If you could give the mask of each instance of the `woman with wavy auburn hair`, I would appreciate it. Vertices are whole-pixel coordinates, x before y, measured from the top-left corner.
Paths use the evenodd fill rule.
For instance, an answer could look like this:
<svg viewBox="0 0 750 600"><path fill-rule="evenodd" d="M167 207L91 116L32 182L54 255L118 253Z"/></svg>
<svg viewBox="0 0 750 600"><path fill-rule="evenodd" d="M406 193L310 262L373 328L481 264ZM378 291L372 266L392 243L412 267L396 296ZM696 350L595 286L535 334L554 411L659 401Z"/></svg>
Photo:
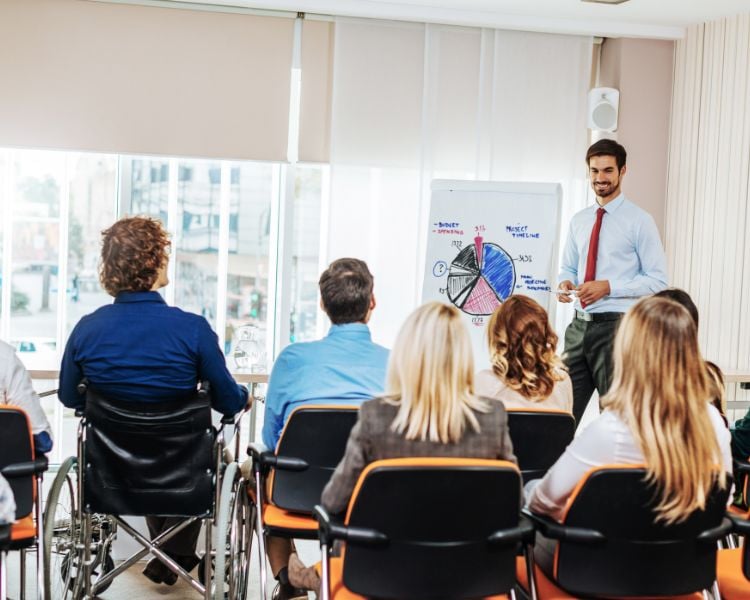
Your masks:
<svg viewBox="0 0 750 600"><path fill-rule="evenodd" d="M498 459L516 462L507 426L507 416L503 404L475 396L473 388L474 365L470 339L460 313L455 307L432 301L416 309L401 327L389 358L385 395L365 402L361 406L358 420L351 432L345 454L322 493L322 504L331 514L341 513L347 507L358 478L368 464L381 459L417 457L453 457ZM315 590L320 584L314 567L305 567L294 553L289 564L289 579L297 587Z"/></svg>
<svg viewBox="0 0 750 600"><path fill-rule="evenodd" d="M627 313L619 327L614 346L614 380L608 393L602 400L603 413L572 442L563 455L531 493L529 505L533 511L561 518L563 509L576 484L592 466L617 463L631 464L644 463L650 479L658 489L657 519L668 524L683 521L694 511L703 508L717 475L722 486L727 484L726 472L731 472L730 436L717 409L709 403L712 389L699 349L695 323L686 309L670 299L651 297L641 300Z"/></svg>
<svg viewBox="0 0 750 600"><path fill-rule="evenodd" d="M69 408L83 408L85 399L77 392L77 385L84 377L99 392L113 401L136 403L154 403L179 400L195 393L199 381L208 380L211 392L211 407L229 416L237 413L248 403L247 389L237 385L228 371L216 335L205 318L167 305L157 290L168 285L169 237L159 221L146 217L122 218L102 233L100 280L103 287L115 300L80 319L68 339L62 361L59 384L59 399ZM199 561L194 552L201 525L199 521L187 526L163 545L162 550L189 572ZM175 584L177 576L154 557L142 573L155 583ZM153 539L180 519L149 516L146 521Z"/></svg>
<svg viewBox="0 0 750 600"><path fill-rule="evenodd" d="M476 388L478 394L500 400L509 408L528 408L541 407L572 412L573 402L572 383L556 351L558 337L551 326L546 311L534 299L521 295L513 295L496 308L489 321L487 331L491 368L479 372L476 377Z"/></svg>

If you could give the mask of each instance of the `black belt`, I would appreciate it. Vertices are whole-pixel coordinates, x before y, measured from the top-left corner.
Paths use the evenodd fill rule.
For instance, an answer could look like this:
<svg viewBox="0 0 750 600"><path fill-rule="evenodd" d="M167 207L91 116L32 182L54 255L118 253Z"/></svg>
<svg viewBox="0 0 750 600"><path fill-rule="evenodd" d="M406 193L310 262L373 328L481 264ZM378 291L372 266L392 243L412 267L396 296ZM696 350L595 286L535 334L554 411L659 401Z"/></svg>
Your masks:
<svg viewBox="0 0 750 600"><path fill-rule="evenodd" d="M576 309L575 312L575 318L579 320L590 322L599 322L616 321L622 318L624 313L618 312L589 313Z"/></svg>

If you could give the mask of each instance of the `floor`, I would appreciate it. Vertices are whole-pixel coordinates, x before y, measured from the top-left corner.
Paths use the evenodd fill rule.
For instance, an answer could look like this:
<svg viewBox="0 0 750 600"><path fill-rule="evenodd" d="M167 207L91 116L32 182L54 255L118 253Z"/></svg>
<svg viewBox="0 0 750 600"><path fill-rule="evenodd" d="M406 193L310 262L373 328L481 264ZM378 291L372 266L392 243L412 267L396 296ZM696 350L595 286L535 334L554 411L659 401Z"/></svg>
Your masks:
<svg viewBox="0 0 750 600"><path fill-rule="evenodd" d="M162 600L193 599L200 600L200 595L181 579L173 586L159 585L152 583L141 574L145 561L135 565L113 581L110 588L98 597L104 600ZM19 576L18 553L14 552L8 555L8 600L19 600ZM257 555L252 555L251 576L248 594L245 600L260 600L259 585L260 585ZM319 560L318 542L298 542L298 550L301 558L308 564ZM27 556L29 561L27 578L33 579L26 584L26 599L35 600L37 587L34 580L35 557L32 553ZM268 598L273 590L273 584L268 583Z"/></svg>

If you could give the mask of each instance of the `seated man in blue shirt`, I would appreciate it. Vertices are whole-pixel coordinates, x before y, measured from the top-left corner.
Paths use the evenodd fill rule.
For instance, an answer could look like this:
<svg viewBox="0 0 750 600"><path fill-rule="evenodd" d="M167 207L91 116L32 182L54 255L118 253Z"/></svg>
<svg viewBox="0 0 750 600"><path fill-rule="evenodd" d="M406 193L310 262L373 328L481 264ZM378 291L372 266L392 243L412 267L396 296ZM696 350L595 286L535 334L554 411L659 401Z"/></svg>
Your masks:
<svg viewBox="0 0 750 600"><path fill-rule="evenodd" d="M357 405L383 392L388 355L387 349L372 342L367 323L376 304L373 292L373 278L365 262L351 258L342 258L333 262L320 277L321 306L333 323L326 337L318 341L292 344L286 347L276 360L269 380L262 436L264 444L272 449L276 447L285 423L292 411L301 405L322 403L351 404ZM287 566L292 550L291 542L287 539L270 537L267 544L269 561L274 575L279 582L272 598L278 600L307 596L306 592L296 590L288 583Z"/></svg>
<svg viewBox="0 0 750 600"><path fill-rule="evenodd" d="M84 377L98 391L112 400L147 403L172 400L195 393L199 381L208 380L210 387L212 408L226 415L234 415L248 404L248 390L235 382L228 370L216 335L205 318L167 305L157 290L168 285L169 239L160 222L146 217L123 218L103 232L100 278L102 286L115 300L81 319L71 333L63 355L59 383L59 397L64 406L82 409L85 399L77 392L77 385ZM199 521L187 526L163 545L162 549L189 572L200 561L194 552L201 525ZM177 576L154 557L147 566L143 574L156 583L175 584ZM180 519L149 516L147 520L152 539Z"/></svg>

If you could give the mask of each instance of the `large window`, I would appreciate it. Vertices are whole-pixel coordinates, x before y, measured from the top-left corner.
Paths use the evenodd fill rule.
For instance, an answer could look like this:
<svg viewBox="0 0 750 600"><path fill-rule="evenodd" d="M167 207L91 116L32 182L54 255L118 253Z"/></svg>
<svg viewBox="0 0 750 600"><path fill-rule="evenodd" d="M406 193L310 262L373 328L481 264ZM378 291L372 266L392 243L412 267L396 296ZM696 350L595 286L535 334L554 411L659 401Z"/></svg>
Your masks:
<svg viewBox="0 0 750 600"><path fill-rule="evenodd" d="M321 318L317 305L321 210L327 167L175 158L107 155L49 151L0 149L0 338L14 345L26 367L35 371L57 371L67 337L80 318L112 300L99 286L98 273L101 231L124 215L149 215L161 220L171 234L170 284L163 292L168 303L205 317L215 330L232 372L268 372L274 354L289 342L315 338ZM73 453L75 423L53 395L44 398L44 406L55 428L56 448L54 459ZM56 388L56 381L35 381L38 392ZM283 303L272 297L276 288L289 295ZM291 189L281 183L290 178L296 183ZM291 229L278 226L282 222L292 223Z"/></svg>

